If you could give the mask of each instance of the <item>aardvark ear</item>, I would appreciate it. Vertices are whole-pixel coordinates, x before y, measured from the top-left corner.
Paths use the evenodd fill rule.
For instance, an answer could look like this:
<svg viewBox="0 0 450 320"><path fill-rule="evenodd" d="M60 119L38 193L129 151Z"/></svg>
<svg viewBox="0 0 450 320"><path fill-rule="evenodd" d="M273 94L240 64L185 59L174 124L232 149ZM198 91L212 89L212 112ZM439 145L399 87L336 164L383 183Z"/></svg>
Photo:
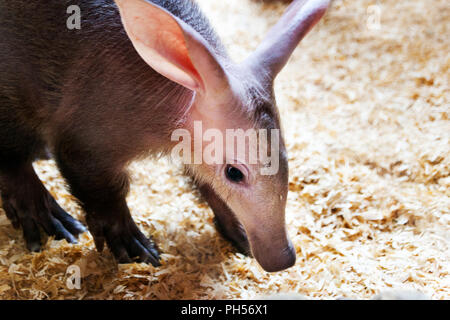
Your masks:
<svg viewBox="0 0 450 320"><path fill-rule="evenodd" d="M249 65L253 70L259 70L258 74L268 75L270 80L273 80L276 76L286 64L290 56L298 44L303 38L321 18L324 14L329 6L330 0L294 0L278 22L269 32L256 51L247 58L244 63Z"/></svg>
<svg viewBox="0 0 450 320"><path fill-rule="evenodd" d="M155 70L169 79L187 88L198 92L205 95L210 91L220 90L227 85L227 79L223 68L212 48L203 37L190 26L164 9L146 0L116 0L125 30L137 51L144 61Z"/></svg>

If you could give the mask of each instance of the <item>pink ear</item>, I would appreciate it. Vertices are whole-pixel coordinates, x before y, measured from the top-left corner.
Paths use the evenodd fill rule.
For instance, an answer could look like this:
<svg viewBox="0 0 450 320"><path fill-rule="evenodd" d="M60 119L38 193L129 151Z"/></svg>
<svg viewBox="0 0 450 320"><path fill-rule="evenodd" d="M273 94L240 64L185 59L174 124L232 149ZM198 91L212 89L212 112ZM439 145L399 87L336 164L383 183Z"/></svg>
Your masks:
<svg viewBox="0 0 450 320"><path fill-rule="evenodd" d="M290 56L298 44L303 38L320 19L324 14L329 6L330 0L294 0L287 9L278 23L271 29L266 37L257 49L245 62L255 69L266 69L270 79L274 79L287 62Z"/></svg>
<svg viewBox="0 0 450 320"><path fill-rule="evenodd" d="M217 81L224 82L223 69L204 38L191 27L159 6L143 0L115 0L118 6L124 27L135 48L140 55L152 68L166 77L192 90L205 92L210 85L217 85Z"/></svg>

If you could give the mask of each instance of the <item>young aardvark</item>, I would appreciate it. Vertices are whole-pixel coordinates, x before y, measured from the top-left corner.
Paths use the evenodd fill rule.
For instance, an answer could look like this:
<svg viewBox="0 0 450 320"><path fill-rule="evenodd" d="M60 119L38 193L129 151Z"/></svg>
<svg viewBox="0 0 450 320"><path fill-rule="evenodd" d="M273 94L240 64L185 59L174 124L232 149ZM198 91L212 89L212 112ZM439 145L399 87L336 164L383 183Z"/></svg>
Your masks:
<svg viewBox="0 0 450 320"><path fill-rule="evenodd" d="M328 5L328 0L298 0L293 2L259 47L244 61L238 64L231 61L211 26L195 4L189 0L95 0L9 1L1 0L0 8L0 184L3 209L15 228L22 228L27 247L33 251L41 250L40 227L49 235L72 242L86 228L62 209L45 188L33 170L32 162L47 149L53 156L72 193L79 201L86 213L86 221L98 250L102 250L105 242L121 264L136 260L158 265L160 258L155 245L142 234L132 219L125 200L129 184L125 166L134 159L147 155L169 154L178 142L171 137L174 131L180 128L192 133L193 145L197 145L203 137L195 134L195 123L200 120L202 133L212 128L226 136L226 129L266 129L270 138L281 127L273 91L273 81L299 42L322 16ZM288 164L284 142L281 135L279 140L257 140L266 150L270 150L270 159L277 162L277 170L269 174L263 172L270 164L261 161L249 162L249 152L262 146L249 145L241 156L233 156L228 144L213 153L223 155L221 161L210 163L205 161L186 163L186 167L214 212L220 231L243 251L253 255L266 271L279 271L295 264L295 252L285 228L285 208L288 189ZM81 28L72 30L66 26L67 8L75 3L81 10Z"/></svg>

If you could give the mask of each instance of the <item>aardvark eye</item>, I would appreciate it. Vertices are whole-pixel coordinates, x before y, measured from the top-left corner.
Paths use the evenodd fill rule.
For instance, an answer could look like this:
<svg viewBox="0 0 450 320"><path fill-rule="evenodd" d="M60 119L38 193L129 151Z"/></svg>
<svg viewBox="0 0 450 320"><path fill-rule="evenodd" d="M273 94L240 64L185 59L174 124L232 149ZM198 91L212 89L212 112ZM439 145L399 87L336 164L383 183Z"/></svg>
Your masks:
<svg viewBox="0 0 450 320"><path fill-rule="evenodd" d="M228 179L232 182L237 183L241 182L244 178L244 176L242 172L238 169L230 165L228 165L225 169L225 174L227 178Z"/></svg>

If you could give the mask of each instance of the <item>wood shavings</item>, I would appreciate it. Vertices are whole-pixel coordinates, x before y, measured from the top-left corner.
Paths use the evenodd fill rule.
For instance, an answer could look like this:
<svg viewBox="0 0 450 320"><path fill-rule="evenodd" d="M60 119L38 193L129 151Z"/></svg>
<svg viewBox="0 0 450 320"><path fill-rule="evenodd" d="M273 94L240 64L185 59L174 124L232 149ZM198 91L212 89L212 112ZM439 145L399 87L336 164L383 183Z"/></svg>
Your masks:
<svg viewBox="0 0 450 320"><path fill-rule="evenodd" d="M434 299L450 299L450 140L449 33L450 7L447 0L425 1L362 1L336 0L325 17L302 42L277 80L275 89L281 114L290 161L290 181L286 217L288 229L297 251L297 263L293 268L274 274L265 273L253 259L240 255L215 230L211 211L179 170L163 160L134 162L129 169L134 179L128 201L135 221L145 233L153 236L163 252L163 266L156 268L144 264L116 265L109 251L97 254L91 235L83 234L75 245L49 239L43 252L33 254L26 251L21 231L13 230L0 208L0 298L5 299L251 299L282 293L300 295L309 299L371 298L387 289L417 290ZM242 60L257 46L267 31L277 20L285 7L284 3L243 0L214 1L198 0L236 61ZM75 217L84 221L82 212L66 189L53 161L40 161L34 165L40 177L62 206ZM368 6L378 4L382 13L378 31L367 28ZM81 289L69 289L66 284L68 266L78 266L81 272Z"/></svg>

